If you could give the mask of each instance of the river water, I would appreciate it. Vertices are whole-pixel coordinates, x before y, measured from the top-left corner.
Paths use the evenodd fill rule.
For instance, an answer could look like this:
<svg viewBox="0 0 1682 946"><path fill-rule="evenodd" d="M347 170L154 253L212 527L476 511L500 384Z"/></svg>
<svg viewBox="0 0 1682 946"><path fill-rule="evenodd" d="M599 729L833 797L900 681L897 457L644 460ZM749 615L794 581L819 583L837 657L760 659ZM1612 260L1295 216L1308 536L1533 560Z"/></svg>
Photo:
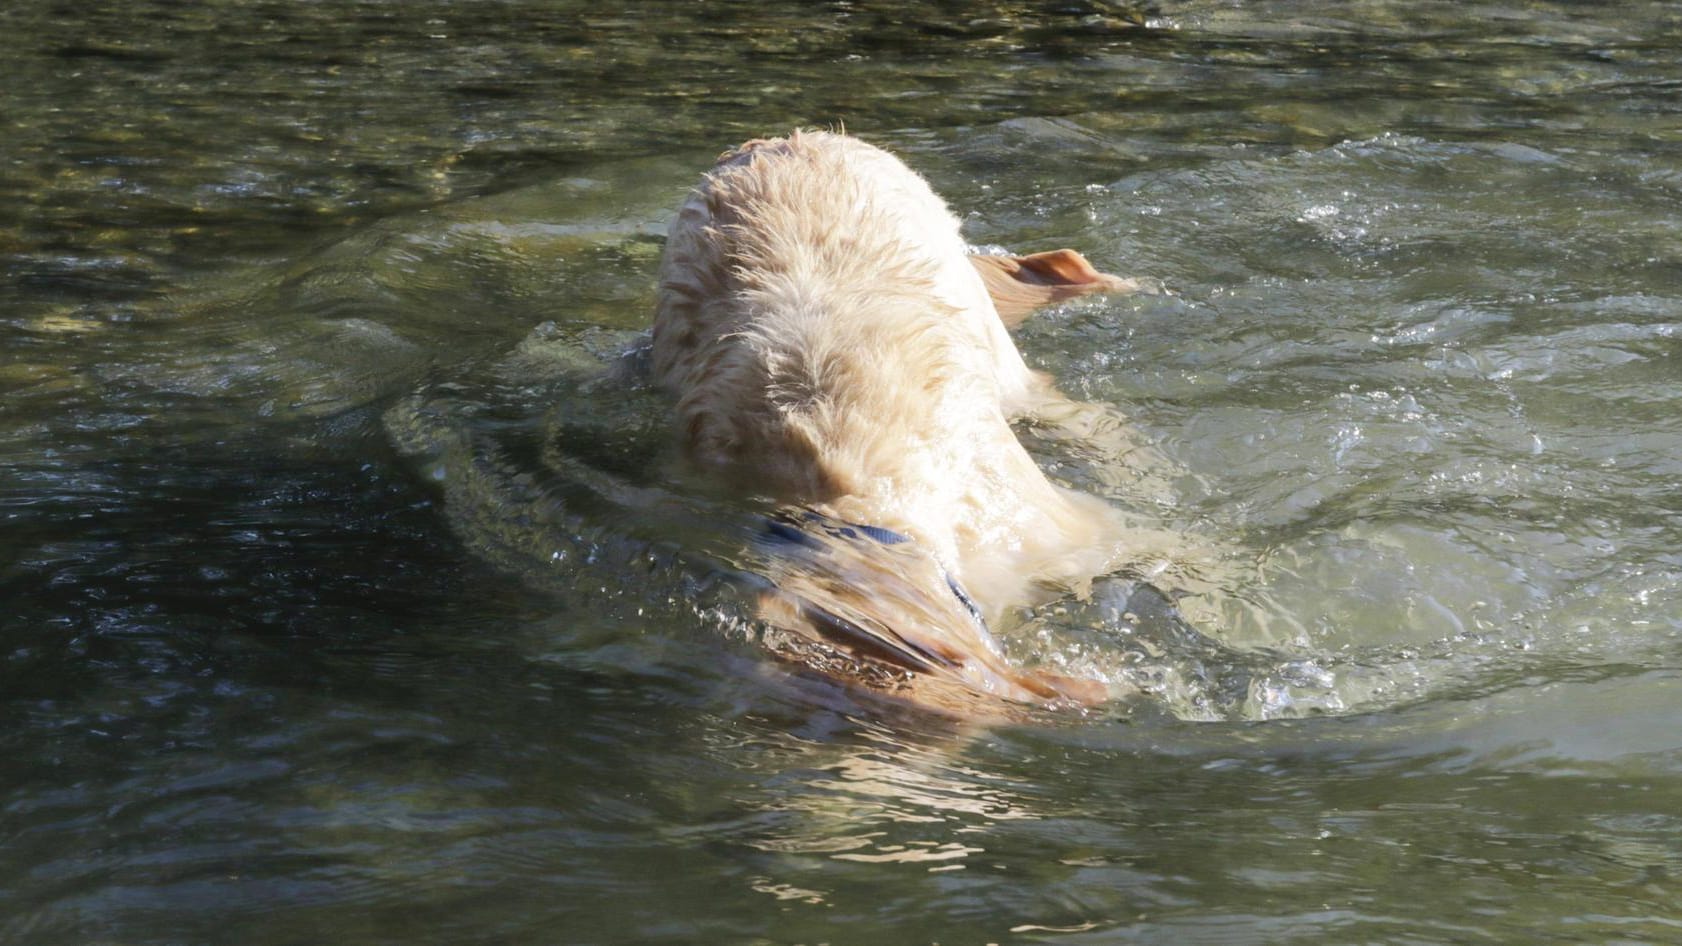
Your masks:
<svg viewBox="0 0 1682 946"><path fill-rule="evenodd" d="M41 3L0 12L8 80L0 91L0 942L24 944L723 943L1670 943L1682 937L1682 12L1660 3L1400 2L894 3L254 2ZM1013 657L1100 675L1137 695L1087 715L1034 714L999 726L955 722L787 673L759 651L716 551L737 513L672 485L659 397L625 379L619 355L647 324L665 219L712 156L742 139L835 122L902 155L950 200L977 246L1083 249L1102 269L1161 280L1165 293L1069 303L1028 323L1019 343L1067 392L1122 412L1134 463L1022 431L1056 477L1109 498L1141 523L1140 564L1007 629Z"/></svg>

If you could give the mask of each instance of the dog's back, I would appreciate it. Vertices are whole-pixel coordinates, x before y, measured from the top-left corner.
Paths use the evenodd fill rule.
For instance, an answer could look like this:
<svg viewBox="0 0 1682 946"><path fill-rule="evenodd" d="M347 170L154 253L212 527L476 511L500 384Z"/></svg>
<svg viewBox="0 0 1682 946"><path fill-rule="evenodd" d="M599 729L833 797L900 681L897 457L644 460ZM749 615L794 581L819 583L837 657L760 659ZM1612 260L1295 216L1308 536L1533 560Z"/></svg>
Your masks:
<svg viewBox="0 0 1682 946"><path fill-rule="evenodd" d="M1107 568L1113 556L1110 511L1101 501L1051 485L1015 438L1008 421L1048 388L1024 364L959 233L958 222L921 178L888 153L843 135L809 133L750 143L720 159L682 208L672 227L662 268L653 344L655 378L675 396L677 432L689 461L740 487L843 523L856 523L910 538L936 560L950 584L929 594L963 599L948 623L994 619L1005 609L1025 602L1034 584L1076 585ZM907 622L866 605L857 610L898 634L924 635L921 648L951 651L953 660L1007 675L984 630L895 627ZM1046 687L1016 689L980 684L1022 699L1045 699ZM843 589L868 602L871 588ZM796 574L778 584L800 585Z"/></svg>
<svg viewBox="0 0 1682 946"><path fill-rule="evenodd" d="M863 491L868 480L886 475L915 440L939 436L938 429L972 424L971 415L1025 400L1032 378L988 303L951 213L921 178L887 153L846 136L811 133L769 142L752 142L720 161L680 212L668 246L654 331L654 368L662 383L679 396L678 423L691 459L706 467L751 475L757 485L785 499L815 501Z"/></svg>

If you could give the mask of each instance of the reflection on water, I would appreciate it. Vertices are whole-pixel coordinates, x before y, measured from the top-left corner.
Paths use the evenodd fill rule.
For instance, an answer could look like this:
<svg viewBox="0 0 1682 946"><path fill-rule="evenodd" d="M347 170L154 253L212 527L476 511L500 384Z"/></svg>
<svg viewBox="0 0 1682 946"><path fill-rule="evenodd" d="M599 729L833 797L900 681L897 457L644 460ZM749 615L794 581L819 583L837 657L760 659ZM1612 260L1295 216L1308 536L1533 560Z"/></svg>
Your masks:
<svg viewBox="0 0 1682 946"><path fill-rule="evenodd" d="M7 11L6 168L0 188L0 745L0 941L36 943L383 942L1490 942L1675 940L1682 802L1678 357L1676 17L1664 4L1061 4L687 4L619 10L567 3L32 6ZM1138 524L1138 566L999 626L1012 660L1106 679L1134 695L1087 715L1030 712L995 725L931 716L765 659L735 583L752 505L699 492L669 469L660 398L626 378L620 358L646 324L665 215L719 150L757 134L837 121L903 154L952 202L977 245L1083 249L1102 269L1161 279L1165 294L1084 301L1045 312L1020 332L1027 358L1095 408L1085 440L1026 425L1023 439L1055 478L1113 501Z"/></svg>
<svg viewBox="0 0 1682 946"><path fill-rule="evenodd" d="M766 814L774 818L761 825L774 833L747 843L767 853L816 855L849 862L923 864L932 872L963 869L966 856L984 853L985 828L1003 821L1034 818L1036 814L1012 793L1009 783L954 762L951 743L931 747L912 744L879 727L866 727L845 744L814 744L793 741L772 756L777 759L777 792L768 798ZM929 825L929 837L918 838L916 825ZM968 833L977 835L966 844L952 838Z"/></svg>

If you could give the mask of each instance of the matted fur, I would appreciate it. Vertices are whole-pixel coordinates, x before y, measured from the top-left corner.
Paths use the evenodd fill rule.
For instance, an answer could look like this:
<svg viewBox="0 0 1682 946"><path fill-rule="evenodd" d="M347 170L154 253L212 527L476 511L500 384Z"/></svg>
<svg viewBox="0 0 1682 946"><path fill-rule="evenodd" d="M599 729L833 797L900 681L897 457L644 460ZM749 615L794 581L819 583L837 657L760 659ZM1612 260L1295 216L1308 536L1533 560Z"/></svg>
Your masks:
<svg viewBox="0 0 1682 946"><path fill-rule="evenodd" d="M1082 292L1131 288L1125 281L1099 274L1071 251L972 264L957 220L921 177L885 151L844 135L810 132L746 144L721 158L682 207L671 228L661 271L651 359L656 380L676 398L676 428L685 456L696 466L738 487L845 521L869 524L908 535L968 592L988 620L1030 601L1037 586L1076 588L1116 563L1119 522L1106 503L1050 483L1013 434L1008 421L1051 393L1048 383L1025 366L993 301L996 297L1018 318L1031 306ZM961 628L930 627L931 619L883 613L879 622L902 629L981 673L957 673L973 686L1012 698L1044 701L1059 692L1005 666L986 638ZM855 601L870 614L871 588L857 588ZM769 606L766 613L787 619L788 609Z"/></svg>

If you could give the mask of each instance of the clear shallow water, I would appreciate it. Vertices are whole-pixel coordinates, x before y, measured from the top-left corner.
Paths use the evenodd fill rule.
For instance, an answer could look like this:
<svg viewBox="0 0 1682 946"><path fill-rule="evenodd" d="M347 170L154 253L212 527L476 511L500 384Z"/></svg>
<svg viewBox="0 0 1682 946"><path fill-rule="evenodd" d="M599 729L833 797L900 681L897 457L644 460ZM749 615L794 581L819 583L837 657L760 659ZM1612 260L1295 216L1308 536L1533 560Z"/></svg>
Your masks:
<svg viewBox="0 0 1682 946"><path fill-rule="evenodd" d="M1679 279L1678 18L1663 5L1168 4L1141 29L1109 8L710 4L614 13L562 4L272 6L223 3L94 11L44 5L6 13L0 305L0 718L0 941L27 943L734 942L1671 942L1682 934L1682 744ZM1108 713L967 728L777 672L744 639L712 563L736 511L674 489L663 468L657 398L598 378L646 321L663 219L711 156L743 137L834 120L906 155L965 216L972 241L1029 250L1072 244L1109 269L1163 280L1171 294L1073 304L1028 324L1021 345L1072 393L1119 408L1153 456L1140 480L1070 446L1032 440L1045 464L1174 538L1157 585L1180 598L1180 620L1128 575L1013 630L1014 654L1105 674L1146 691Z"/></svg>

